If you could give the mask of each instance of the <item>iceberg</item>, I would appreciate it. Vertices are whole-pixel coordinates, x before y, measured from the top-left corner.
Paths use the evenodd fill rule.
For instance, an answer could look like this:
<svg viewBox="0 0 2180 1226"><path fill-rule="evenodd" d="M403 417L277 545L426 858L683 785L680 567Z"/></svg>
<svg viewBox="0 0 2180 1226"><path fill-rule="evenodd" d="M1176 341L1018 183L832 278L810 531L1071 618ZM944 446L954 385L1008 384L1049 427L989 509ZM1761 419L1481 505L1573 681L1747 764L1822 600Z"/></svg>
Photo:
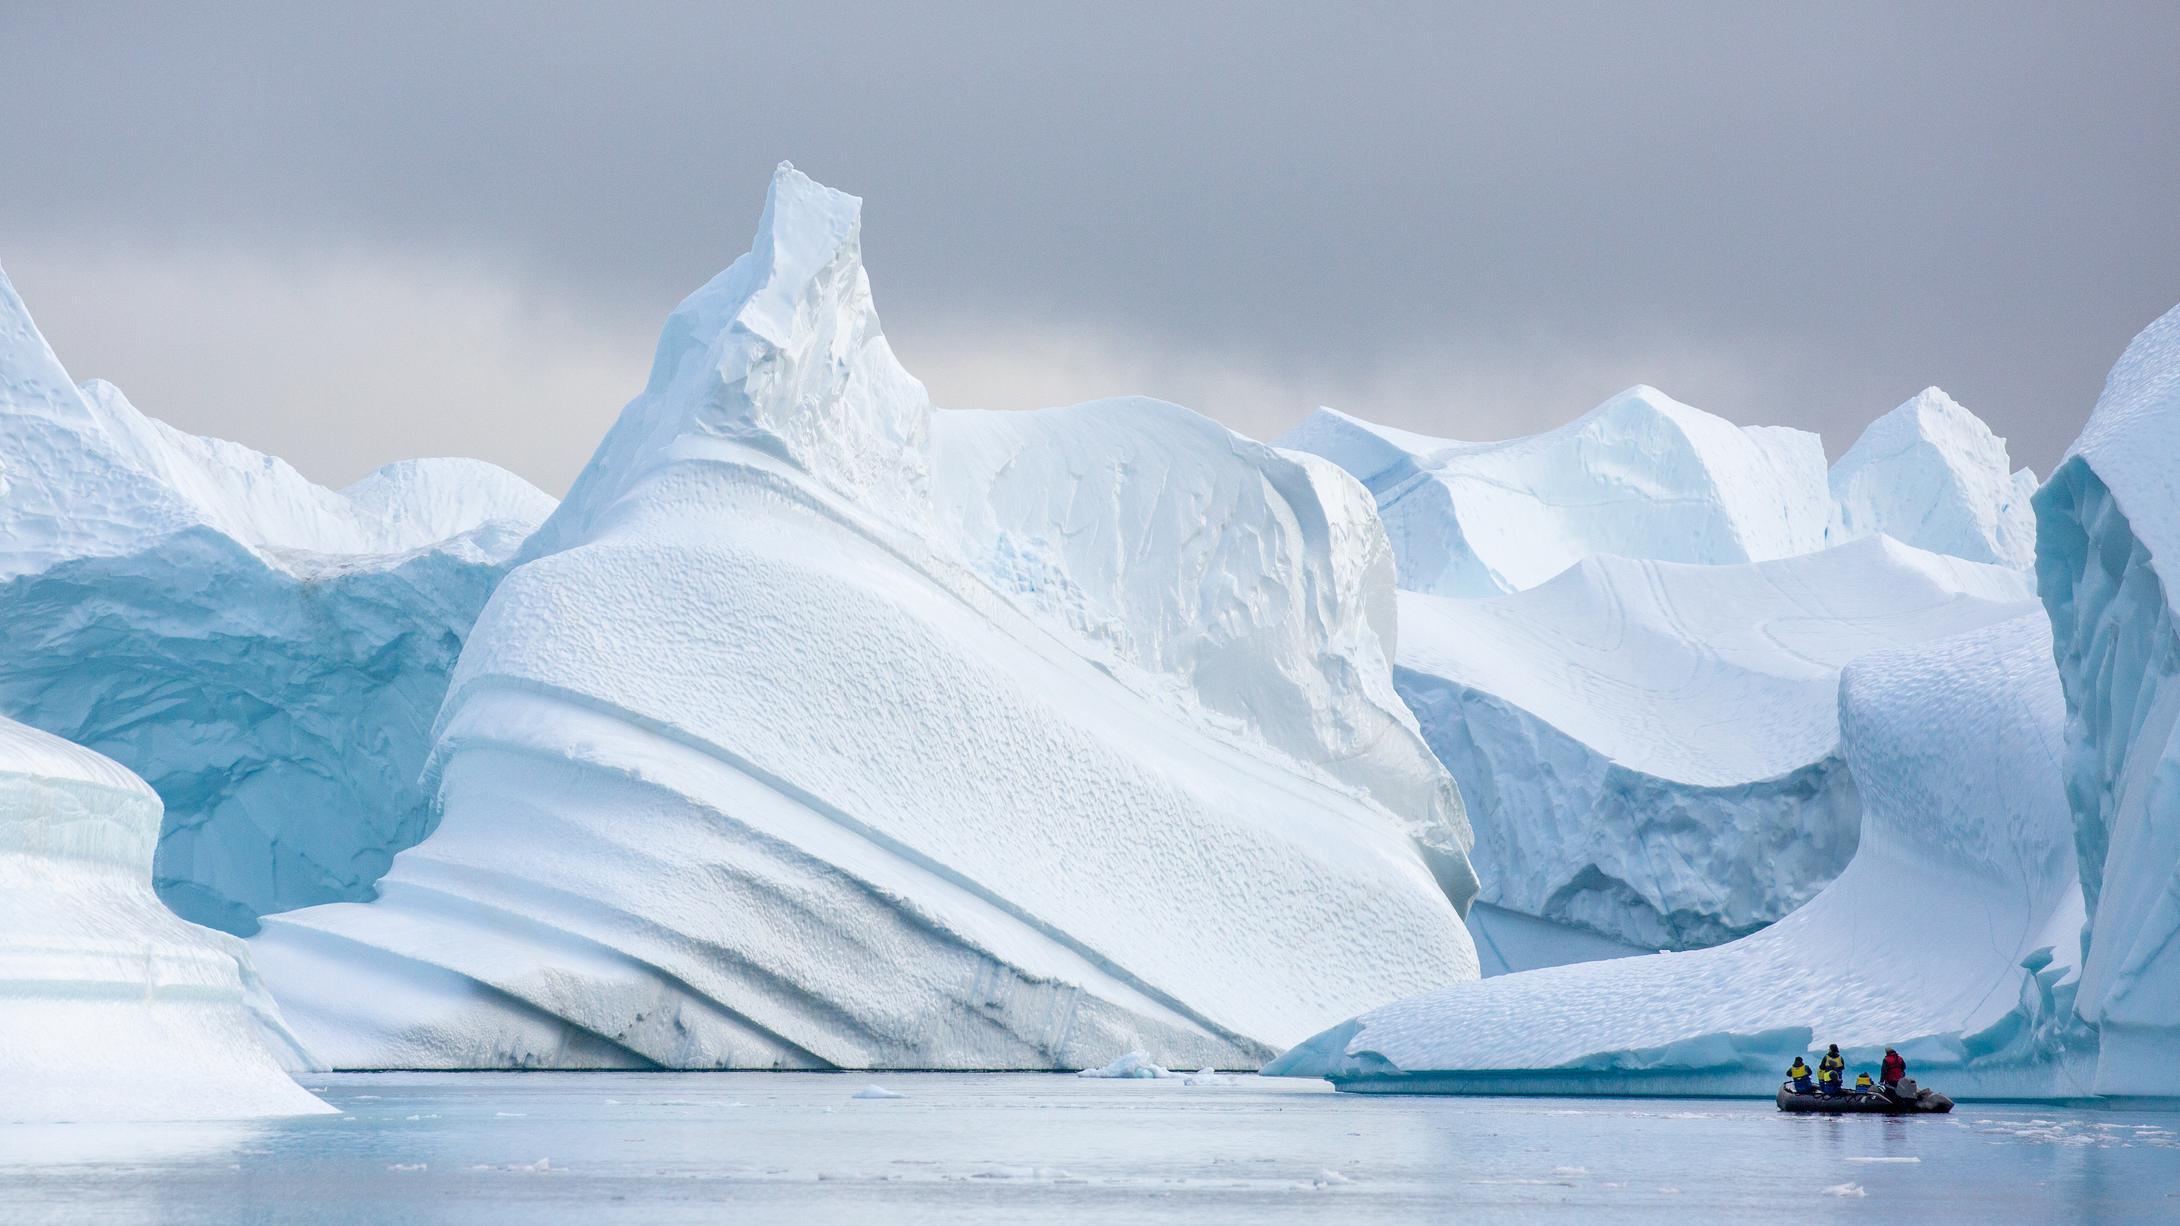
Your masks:
<svg viewBox="0 0 2180 1226"><path fill-rule="evenodd" d="M2180 335L2179 307L2138 335L2112 370L2087 426L2035 500L2038 585L2053 627L2058 672L2067 697L2065 780L2075 816L2083 887L2089 914L2077 1009L2100 1037L2094 1089L2108 1095L2180 1096L2180 753L2180 637L2176 637L2173 594L2180 589Z"/></svg>
<svg viewBox="0 0 2180 1226"><path fill-rule="evenodd" d="M1832 468L1829 481L1834 502L1832 540L1841 541L1878 533L1938 553L2026 570L2034 563L2036 528L2030 499L2038 484L2029 469L2011 470L2004 439L1941 390L1932 386L1874 422Z"/></svg>
<svg viewBox="0 0 2180 1226"><path fill-rule="evenodd" d="M1817 435L1781 427L1740 427L1672 399L1654 388L1637 385L1555 431L1503 442L1463 443L1375 425L1323 408L1278 440L1279 446L1324 456L1355 476L1372 492L1394 546L1402 589L1447 597L1488 596L1535 587L1589 556L1609 555L1701 564L1764 561L1822 549L1832 513L1823 450Z"/></svg>
<svg viewBox="0 0 2180 1226"><path fill-rule="evenodd" d="M260 915L328 900L365 898L394 855L429 830L428 796L418 785L433 719L466 633L516 548L555 504L514 475L475 460L418 460L387 466L340 492L315 485L284 463L229 442L192 436L142 414L108 383L74 384L0 274L0 461L8 464L0 517L0 712L111 756L151 783L166 804L154 875L159 895L184 917L235 933L253 932Z"/></svg>
<svg viewBox="0 0 2180 1226"><path fill-rule="evenodd" d="M176 918L151 892L150 870L161 819L160 800L145 783L105 757L12 721L0 720L0 997L0 1122L232 1120L331 1111L290 1079L281 1065L301 1058L254 976L242 941Z"/></svg>
<svg viewBox="0 0 2180 1226"><path fill-rule="evenodd" d="M1718 947L1545 968L1457 985L1366 1013L1306 1041L1266 1068L1266 1073L1329 1077L1344 1089L1388 1092L1745 1093L1770 1090L1793 1055L1836 1041L1852 1065L1873 1065L1885 1046L1897 1046L1918 1076L1964 1094L2080 1094L2080 1066L2064 1054L2081 1039L2073 1020L2083 905L2061 763L2065 714L2046 620L2035 612L1952 637L1869 653L1843 670L1838 694L1843 757L1857 784L1863 818L1853 862L1813 900L1764 930Z"/></svg>
<svg viewBox="0 0 2180 1226"><path fill-rule="evenodd" d="M335 1067L1085 1068L1134 1049L1171 1067L1246 1066L1354 1010L1477 975L1461 914L1476 890L1462 801L1393 688L1394 561L1368 493L1333 465L1247 441L1179 407L1135 398L1020 414L940 411L896 361L879 326L861 257L860 202L780 167L750 252L682 303L665 325L649 380L493 595L462 650L424 768L440 817L434 833L396 858L374 901L330 903L269 918L251 946L267 983L310 1052Z"/></svg>
<svg viewBox="0 0 2180 1226"><path fill-rule="evenodd" d="M1855 852L1861 813L1855 778L1842 759L1838 691L1842 669L1870 652L1944 637L2035 611L2035 594L2023 572L1933 554L1874 536L1811 554L1764 562L1709 566L1592 556L1539 587L1491 599L1455 599L1403 591L1396 682L1435 752L1461 786L1474 828L1473 860L1484 884L1471 920L1485 958L1506 971L1633 950L1688 949L1723 943L1783 918L1838 875ZM1557 926L1556 940L1521 916Z"/></svg>

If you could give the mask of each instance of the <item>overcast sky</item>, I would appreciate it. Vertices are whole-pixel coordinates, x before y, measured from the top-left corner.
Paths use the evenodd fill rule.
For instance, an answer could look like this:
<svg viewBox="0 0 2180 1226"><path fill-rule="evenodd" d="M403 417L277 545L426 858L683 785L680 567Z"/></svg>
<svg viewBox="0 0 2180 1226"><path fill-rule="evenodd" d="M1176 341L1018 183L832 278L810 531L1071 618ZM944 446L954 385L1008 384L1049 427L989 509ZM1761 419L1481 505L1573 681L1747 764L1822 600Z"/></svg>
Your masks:
<svg viewBox="0 0 2180 1226"><path fill-rule="evenodd" d="M0 260L76 378L109 377L155 417L271 451L334 484L405 455L478 454L559 493L644 376L657 327L676 301L745 249L777 160L865 198L865 255L886 329L903 361L949 407L1031 407L1136 391L1176 400L1266 438L1320 404L1433 434L1492 439L1554 426L1636 381L1737 421L1814 428L1836 455L1868 420L1930 383L1942 385L2013 441L2015 458L2044 472L2074 434L2130 336L2180 297L2180 5L1569 6L1096 4L1067 17L1041 6L617 5L124 6L0 4Z"/></svg>

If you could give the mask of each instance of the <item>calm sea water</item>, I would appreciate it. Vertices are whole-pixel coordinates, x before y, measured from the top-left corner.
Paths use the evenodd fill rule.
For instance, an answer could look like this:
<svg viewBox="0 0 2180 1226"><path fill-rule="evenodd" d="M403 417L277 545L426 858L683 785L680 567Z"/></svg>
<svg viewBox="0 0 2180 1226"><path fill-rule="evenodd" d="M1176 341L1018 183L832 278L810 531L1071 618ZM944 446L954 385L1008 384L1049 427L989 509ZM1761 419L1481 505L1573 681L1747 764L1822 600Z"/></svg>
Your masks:
<svg viewBox="0 0 2180 1226"><path fill-rule="evenodd" d="M1967 1104L1947 1118L1782 1116L1769 1101L1413 1098L1337 1095L1321 1084L1238 1077L1223 1085L1096 1081L1040 1075L568 1074L376 1074L309 1079L343 1114L262 1126L0 1126L0 1222L449 1223L897 1222L1634 1221L1711 1222L1795 1215L1795 1220L2021 1222L2180 1220L2180 1115ZM905 1098L855 1098L873 1080Z"/></svg>

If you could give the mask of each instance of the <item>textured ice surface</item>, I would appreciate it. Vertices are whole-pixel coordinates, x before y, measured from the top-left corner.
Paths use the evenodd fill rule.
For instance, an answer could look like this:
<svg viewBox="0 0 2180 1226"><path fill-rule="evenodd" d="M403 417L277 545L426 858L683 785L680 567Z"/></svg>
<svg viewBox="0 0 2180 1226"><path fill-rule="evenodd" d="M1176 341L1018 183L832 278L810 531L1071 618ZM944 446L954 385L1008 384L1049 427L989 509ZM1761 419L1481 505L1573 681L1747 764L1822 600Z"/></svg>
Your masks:
<svg viewBox="0 0 2180 1226"><path fill-rule="evenodd" d="M241 941L179 920L152 895L149 872L160 821L160 801L144 783L105 757L11 721L0 720L0 1054L0 1121L228 1119L327 1111L287 1076L264 1040L283 1032L250 971Z"/></svg>
<svg viewBox="0 0 2180 1226"><path fill-rule="evenodd" d="M428 772L444 814L435 834L397 859L375 903L329 905L273 918L254 944L268 981L314 1054L338 1066L1086 1067L1133 1048L1184 1067L1249 1063L1358 1007L1476 975L1459 912L1475 891L1460 800L1389 684L1392 572L1365 493L1335 469L1241 439L1173 406L1132 399L1022 415L937 412L884 342L859 254L859 202L781 168L751 252L685 302L667 323L650 379L479 619L450 687Z"/></svg>
<svg viewBox="0 0 2180 1226"><path fill-rule="evenodd" d="M1397 556L1403 589L1445 596L1481 596L1536 587L1587 556L1612 555L1694 563L1727 563L1778 558L1822 548L1831 511L1821 442L1814 434L1778 427L1739 427L1673 400L1652 387L1638 386L1621 393L1572 423L1544 434L1498 443L1456 442L1378 426L1323 408L1278 441L1280 446L1325 456L1363 481L1375 497Z"/></svg>
<svg viewBox="0 0 2180 1226"><path fill-rule="evenodd" d="M1977 561L2027 569L2035 558L2035 519L2029 502L2037 483L2029 469L2011 470L2004 440L1937 387L1928 388L1873 423L1833 467L1829 480L1835 504L1832 538L1841 541L1880 532L1920 548Z"/></svg>
<svg viewBox="0 0 2180 1226"><path fill-rule="evenodd" d="M1952 634L2036 609L2034 592L2021 572L1935 555L1877 536L1812 554L1765 562L1709 566L1591 557L1536 589L1484 600L1401 593L1398 685L1435 751L1461 786L1475 831L1474 857L1485 903L1648 951L1715 945L1779 919L1833 879L1853 855L1860 816L1853 779L1839 757L1839 671L1868 652ZM1494 942L1510 970L1573 958Z"/></svg>
<svg viewBox="0 0 2180 1226"><path fill-rule="evenodd" d="M2099 1093L2180 1096L2180 649L2172 598L2180 582L2180 307L2141 332L2111 372L2102 396L2077 443L2036 498L2038 584L2052 622L2067 703L2066 781L2076 817L2084 889L2090 913L2078 1011L2099 1030Z"/></svg>
<svg viewBox="0 0 2180 1226"><path fill-rule="evenodd" d="M166 803L155 878L161 896L187 918L243 933L262 913L326 900L365 897L393 855L428 829L427 797L417 785L433 719L463 638L510 554L553 502L504 470L467 460L419 460L388 466L341 492L318 487L282 462L228 442L191 436L144 416L106 383L73 384L0 275L0 464L7 468L0 520L0 711L108 754L149 781Z"/></svg>
<svg viewBox="0 0 2180 1226"><path fill-rule="evenodd" d="M2063 711L2045 619L2034 613L1952 638L1869 654L1845 670L1839 693L1844 758L1859 784L1864 816L1855 860L1817 897L1764 931L1718 947L1542 969L1457 985L1368 1013L1304 1043L1272 1066L1275 1072L1330 1076L1355 1089L1466 1091L1743 1092L1767 1090L1793 1054L1836 1041L1854 1065L1873 1064L1885 1045L1898 1046L1920 1076L1951 1091L1986 1093L2080 1092L2053 1053L2070 1020L2082 903L2060 763Z"/></svg>

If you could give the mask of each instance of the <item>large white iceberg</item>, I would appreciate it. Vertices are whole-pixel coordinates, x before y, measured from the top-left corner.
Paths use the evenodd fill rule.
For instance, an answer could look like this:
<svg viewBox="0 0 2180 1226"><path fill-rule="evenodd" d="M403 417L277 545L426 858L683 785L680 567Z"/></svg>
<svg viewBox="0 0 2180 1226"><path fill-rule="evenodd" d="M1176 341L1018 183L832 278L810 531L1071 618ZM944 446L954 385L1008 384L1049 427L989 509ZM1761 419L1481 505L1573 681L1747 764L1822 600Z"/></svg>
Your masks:
<svg viewBox="0 0 2180 1226"><path fill-rule="evenodd" d="M666 325L650 379L488 606L460 658L428 769L443 814L435 834L397 859L375 902L327 905L272 918L252 944L267 981L313 1054L337 1066L822 1067L1083 1068L1133 1048L1186 1067L1246 1065L1361 1006L1476 976L1460 913L1475 890L1461 801L1391 687L1392 556L1365 492L1335 468L1244 440L1176 406L1130 399L1027 414L937 412L879 331L860 257L860 204L784 166L774 180L753 250L683 303Z"/></svg>
<svg viewBox="0 0 2180 1226"><path fill-rule="evenodd" d="M2083 433L2036 499L2038 584L2051 619L2067 702L2066 783L2076 818L2084 889L2090 913L2078 1008L2100 1034L2095 1089L2104 1094L2180 1096L2180 634L2176 634L2174 592L2180 592L2180 307L2143 330L2119 360Z"/></svg>
<svg viewBox="0 0 2180 1226"><path fill-rule="evenodd" d="M2037 486L2032 471L2011 469L2004 439L1941 390L1932 386L1872 423L1831 469L1830 484L1834 502L1833 540L1845 540L1880 533L1931 551L2026 570L2034 561L2036 530L2030 499Z"/></svg>
<svg viewBox="0 0 2180 1226"><path fill-rule="evenodd" d="M1594 954L1595 936L1654 951L1716 945L1780 919L1837 876L1854 852L1861 815L1853 776L1841 758L1838 684L1842 668L1874 650L1947 636L2035 610L2035 595L2023 573L1929 553L1877 536L1816 553L1765 562L1710 566L1592 557L1537 588L1488 600L1401 593L1397 683L1435 751L1461 786L1474 825L1483 909L1472 915L1481 949L1510 970L1560 959L1549 946L1535 953L1505 947L1499 932L1522 915L1576 930L1574 952Z"/></svg>
<svg viewBox="0 0 2180 1226"><path fill-rule="evenodd" d="M1463 443L1375 425L1323 408L1277 441L1284 447L1322 455L1358 477L1373 493L1398 558L1401 588L1443 596L1485 596L1535 587L1588 556L1611 555L1693 563L1732 563L1787 557L1823 547L1831 512L1823 449L1817 435L1781 427L1740 427L1671 399L1654 388L1637 385L1555 431L1503 442Z"/></svg>
<svg viewBox="0 0 2180 1226"><path fill-rule="evenodd" d="M229 1119L330 1111L290 1079L266 1041L280 1042L285 1059L300 1059L251 973L242 941L179 920L152 895L149 873L161 819L160 801L145 783L104 757L22 725L0 718L0 1054L0 1121Z"/></svg>
<svg viewBox="0 0 2180 1226"><path fill-rule="evenodd" d="M155 875L160 895L186 917L235 932L253 931L259 914L335 899L366 897L393 855L428 830L427 796L417 785L433 718L463 639L509 556L554 504L518 478L480 461L422 460L390 465L341 492L314 485L286 464L232 443L191 436L141 414L107 383L74 384L0 274L0 462L7 466L0 527L0 712L111 755L151 783L167 804Z"/></svg>
<svg viewBox="0 0 2180 1226"><path fill-rule="evenodd" d="M1760 1093L1770 1090L1792 1056L1837 1041L1852 1064L1872 1067L1885 1045L1898 1046L1918 1074L1954 1093L2079 1094L2078 1069L2062 1055L2076 1036L2071 1020L2083 906L2061 769L2063 708L2043 616L2034 613L1948 639L1870 654L1846 669L1839 692L1844 757L1861 793L1863 822L1853 863L1814 899L1771 927L1720 947L1539 969L1455 986L1364 1014L1297 1047L1266 1071L1330 1077L1347 1089L1457 1092Z"/></svg>

